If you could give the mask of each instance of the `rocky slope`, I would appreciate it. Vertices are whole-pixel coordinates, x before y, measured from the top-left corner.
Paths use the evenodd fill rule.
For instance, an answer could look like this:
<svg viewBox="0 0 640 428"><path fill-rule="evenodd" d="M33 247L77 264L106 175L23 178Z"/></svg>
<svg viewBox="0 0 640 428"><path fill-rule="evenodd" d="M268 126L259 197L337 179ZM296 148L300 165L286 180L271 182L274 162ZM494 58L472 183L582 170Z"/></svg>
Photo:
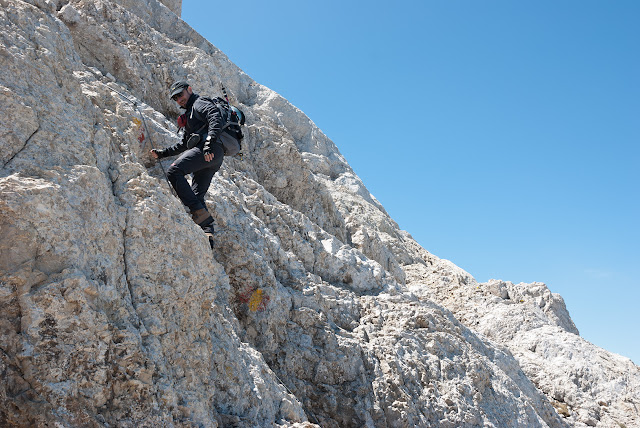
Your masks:
<svg viewBox="0 0 640 428"><path fill-rule="evenodd" d="M0 0L0 100L0 328L0 427L136 427L143 426L190 427L319 426L328 427L530 427L640 427L640 369L629 361L582 340L561 299L542 284L479 283L458 267L427 252L396 225L347 164L334 144L299 110L277 94L255 82L180 19L180 0ZM150 147L174 144L178 109L166 97L167 86L186 77L200 94L217 95L220 80L248 117L243 160L228 158L212 184L207 201L218 225L216 247L212 255L206 239L170 191L160 168L146 155Z"/></svg>

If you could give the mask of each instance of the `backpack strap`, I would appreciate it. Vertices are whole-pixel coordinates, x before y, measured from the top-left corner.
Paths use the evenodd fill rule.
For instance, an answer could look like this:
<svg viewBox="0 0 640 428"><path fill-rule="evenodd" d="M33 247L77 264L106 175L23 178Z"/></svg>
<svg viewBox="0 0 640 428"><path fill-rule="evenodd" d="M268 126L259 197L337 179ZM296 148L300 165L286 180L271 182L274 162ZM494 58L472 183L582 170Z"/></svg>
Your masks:
<svg viewBox="0 0 640 428"><path fill-rule="evenodd" d="M230 104L226 103L228 107L227 112L225 123L220 129L220 133L224 132L227 128L231 126L236 125L240 128L240 123L232 121L232 110ZM216 105L217 108L220 113L221 117L223 117L224 113L220 105L222 103L226 101L220 98L213 99L206 97L201 97L206 100ZM205 120L204 125L193 133L199 134L204 128L208 126L208 122Z"/></svg>
<svg viewBox="0 0 640 428"><path fill-rule="evenodd" d="M208 123L205 121L204 125L199 128L199 129L192 133L199 134L200 134L200 133L204 128L208 126Z"/></svg>

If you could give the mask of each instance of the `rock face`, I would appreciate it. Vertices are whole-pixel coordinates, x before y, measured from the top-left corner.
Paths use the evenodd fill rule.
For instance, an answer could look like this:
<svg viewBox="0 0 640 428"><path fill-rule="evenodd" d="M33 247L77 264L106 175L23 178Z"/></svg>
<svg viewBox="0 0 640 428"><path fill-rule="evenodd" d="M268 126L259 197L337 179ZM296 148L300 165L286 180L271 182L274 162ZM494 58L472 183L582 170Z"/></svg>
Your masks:
<svg viewBox="0 0 640 428"><path fill-rule="evenodd" d="M276 93L255 82L180 19L180 0L0 0L0 113L4 119L0 125L0 426L19 427L173 427L321 426L326 427L530 427L640 427L640 369L629 360L596 347L580 338L560 296L550 293L545 284L477 283L468 273L424 250L388 216L328 138L300 111ZM169 84L185 77L199 93L216 96L219 80L247 115L243 160L228 157L212 184L207 201L217 223L216 247L212 254L206 238L171 192L159 166L146 155L150 147L175 144L177 108L165 95Z"/></svg>

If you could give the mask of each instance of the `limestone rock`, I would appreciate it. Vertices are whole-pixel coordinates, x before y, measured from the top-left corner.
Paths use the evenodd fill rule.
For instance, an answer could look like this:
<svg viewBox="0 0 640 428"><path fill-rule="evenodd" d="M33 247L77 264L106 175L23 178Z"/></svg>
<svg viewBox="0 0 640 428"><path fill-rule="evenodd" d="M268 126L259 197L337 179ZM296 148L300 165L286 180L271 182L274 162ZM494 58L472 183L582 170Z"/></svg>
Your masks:
<svg viewBox="0 0 640 428"><path fill-rule="evenodd" d="M299 110L282 97L254 81L180 19L180 0L94 0L44 1L0 0L0 114L5 118L0 133L0 427L62 426L343 427L495 427L638 426L639 369L628 360L594 347L579 336L561 298L539 283L514 285L500 280L481 285L458 267L427 252L398 227L346 162L336 146ZM216 96L220 80L247 116L242 160L227 157L206 198L216 222L216 246L212 253L206 238L171 192L160 167L147 156L151 147L166 147L177 142L175 119L180 112L165 93L171 82L185 78L202 94Z"/></svg>
<svg viewBox="0 0 640 428"><path fill-rule="evenodd" d="M567 311L561 296L551 293L543 283L521 284L492 280L483 284L478 283L465 272L447 261L430 256L429 269L420 264L405 268L408 273L407 287L423 299L431 299L450 309L456 317L486 340L505 347L512 353L529 379L547 396L558 412L573 426L639 426L640 416L635 408L640 396L640 369L627 358L606 351L581 338Z"/></svg>

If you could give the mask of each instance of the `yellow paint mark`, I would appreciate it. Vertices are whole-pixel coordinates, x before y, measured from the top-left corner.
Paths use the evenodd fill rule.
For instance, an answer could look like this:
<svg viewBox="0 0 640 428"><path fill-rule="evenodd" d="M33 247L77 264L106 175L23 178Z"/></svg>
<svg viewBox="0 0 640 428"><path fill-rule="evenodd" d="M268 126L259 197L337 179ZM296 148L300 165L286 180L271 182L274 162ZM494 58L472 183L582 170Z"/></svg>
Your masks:
<svg viewBox="0 0 640 428"><path fill-rule="evenodd" d="M263 293L261 289L256 289L252 295L249 301L249 308L252 312L256 312L263 299L262 295Z"/></svg>
<svg viewBox="0 0 640 428"><path fill-rule="evenodd" d="M139 118L134 117L133 120L134 123L138 126L140 126L142 122L141 121Z"/></svg>

